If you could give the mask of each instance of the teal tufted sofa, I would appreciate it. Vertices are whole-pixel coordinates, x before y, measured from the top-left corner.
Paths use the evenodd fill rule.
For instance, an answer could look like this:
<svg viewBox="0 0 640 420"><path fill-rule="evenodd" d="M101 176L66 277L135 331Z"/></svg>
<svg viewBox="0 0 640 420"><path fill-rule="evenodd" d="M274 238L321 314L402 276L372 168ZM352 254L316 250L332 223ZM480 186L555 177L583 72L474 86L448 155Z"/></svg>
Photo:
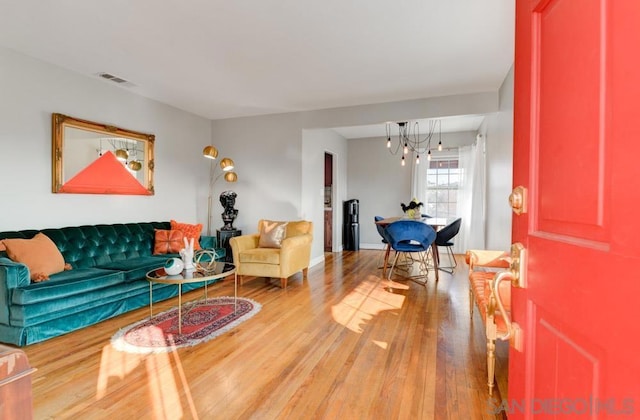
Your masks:
<svg viewBox="0 0 640 420"><path fill-rule="evenodd" d="M31 283L29 270L25 265L11 261L4 252L0 252L0 342L21 346L32 344L91 325L134 309L149 305L149 284L145 276L148 271L162 266L168 257L178 255L152 255L156 229L170 229L170 222L148 222L140 223L91 225L50 229L0 232L0 240L10 238L32 238L40 231L52 239L62 254L66 263L72 264L72 270L51 275L49 280L39 283ZM178 292L177 286L153 283L153 302L176 296ZM215 249L217 259L224 258L224 249L216 249L215 237L201 236L200 241L202 248ZM203 283L183 284L183 292L202 287Z"/></svg>

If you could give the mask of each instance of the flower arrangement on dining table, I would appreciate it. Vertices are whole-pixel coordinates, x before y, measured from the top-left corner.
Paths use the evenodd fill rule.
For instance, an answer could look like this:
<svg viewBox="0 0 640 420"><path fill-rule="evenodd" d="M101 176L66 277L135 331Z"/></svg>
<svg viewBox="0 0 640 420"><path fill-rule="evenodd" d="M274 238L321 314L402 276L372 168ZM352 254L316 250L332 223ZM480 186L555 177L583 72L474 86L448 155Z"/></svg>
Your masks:
<svg viewBox="0 0 640 420"><path fill-rule="evenodd" d="M420 219L422 217L421 210L423 203L418 201L417 198L414 197L411 202L407 205L401 202L401 207L403 211L408 218L416 219Z"/></svg>

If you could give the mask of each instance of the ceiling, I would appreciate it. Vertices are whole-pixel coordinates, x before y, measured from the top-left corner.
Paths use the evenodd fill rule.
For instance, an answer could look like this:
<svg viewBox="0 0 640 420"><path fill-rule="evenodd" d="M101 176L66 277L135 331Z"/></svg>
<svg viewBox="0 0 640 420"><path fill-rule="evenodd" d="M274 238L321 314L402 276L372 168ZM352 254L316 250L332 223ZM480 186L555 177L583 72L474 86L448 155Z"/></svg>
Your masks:
<svg viewBox="0 0 640 420"><path fill-rule="evenodd" d="M0 0L0 45L108 83L115 83L96 76L105 72L126 80L122 88L210 119L302 111L498 90L513 62L514 24L514 0L483 2L476 0L188 0L82 0ZM341 130L349 136L364 136L347 127Z"/></svg>

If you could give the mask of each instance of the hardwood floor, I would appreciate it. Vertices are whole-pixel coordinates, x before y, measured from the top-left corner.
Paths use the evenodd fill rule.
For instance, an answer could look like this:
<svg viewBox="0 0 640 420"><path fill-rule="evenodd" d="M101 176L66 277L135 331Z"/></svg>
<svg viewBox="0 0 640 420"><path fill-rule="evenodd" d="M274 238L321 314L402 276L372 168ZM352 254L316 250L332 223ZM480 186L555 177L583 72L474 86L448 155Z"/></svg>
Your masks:
<svg viewBox="0 0 640 420"><path fill-rule="evenodd" d="M503 359L498 360L499 385L491 402L488 397L486 382L486 354L482 323L477 313L472 323L469 318L467 268L461 258L455 275L442 274L436 286L432 272L426 287L411 281L394 281L392 289L376 267L380 251L363 250L326 255L326 262L310 269L307 282L298 274L289 280L288 290L279 289L279 280L258 279L247 281L239 290L239 295L256 300L263 305L261 312L231 331L206 343L165 354L141 355L123 353L110 348L110 337L119 329L148 315L148 307L131 312L74 333L23 348L36 372L33 376L34 418L219 419L490 419L503 417L490 412L501 402L500 391L506 391L506 366ZM209 296L233 295L233 282L230 278L209 288ZM157 305L158 310L176 306L177 298ZM498 350L502 358L508 350L502 344ZM193 292L184 296L191 300L201 292Z"/></svg>

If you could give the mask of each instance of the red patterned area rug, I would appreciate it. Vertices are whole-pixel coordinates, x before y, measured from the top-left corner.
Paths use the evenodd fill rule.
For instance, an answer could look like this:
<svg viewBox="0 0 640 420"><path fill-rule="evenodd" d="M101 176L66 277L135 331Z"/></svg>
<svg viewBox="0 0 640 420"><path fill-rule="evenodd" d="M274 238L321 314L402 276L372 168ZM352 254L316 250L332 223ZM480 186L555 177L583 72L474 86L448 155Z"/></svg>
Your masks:
<svg viewBox="0 0 640 420"><path fill-rule="evenodd" d="M238 297L236 310L234 312L234 297L217 297L184 304L182 310L182 334L179 335L177 307L133 324L118 331L111 339L112 346L118 350L131 353L156 353L169 352L178 348L193 346L212 339L230 330L260 311L262 305L250 299Z"/></svg>

